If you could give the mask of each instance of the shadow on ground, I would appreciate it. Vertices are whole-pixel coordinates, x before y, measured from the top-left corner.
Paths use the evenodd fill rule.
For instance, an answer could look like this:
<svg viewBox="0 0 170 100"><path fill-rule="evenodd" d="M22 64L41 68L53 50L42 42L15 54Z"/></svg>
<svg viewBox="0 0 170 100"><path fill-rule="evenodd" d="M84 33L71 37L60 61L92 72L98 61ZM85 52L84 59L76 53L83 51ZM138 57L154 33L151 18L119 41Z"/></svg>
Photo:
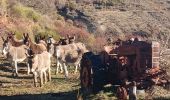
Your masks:
<svg viewBox="0 0 170 100"><path fill-rule="evenodd" d="M75 91L63 92L57 93L53 93L39 94L28 94L22 95L8 96L0 96L0 100L76 100L77 94L77 90L73 90Z"/></svg>

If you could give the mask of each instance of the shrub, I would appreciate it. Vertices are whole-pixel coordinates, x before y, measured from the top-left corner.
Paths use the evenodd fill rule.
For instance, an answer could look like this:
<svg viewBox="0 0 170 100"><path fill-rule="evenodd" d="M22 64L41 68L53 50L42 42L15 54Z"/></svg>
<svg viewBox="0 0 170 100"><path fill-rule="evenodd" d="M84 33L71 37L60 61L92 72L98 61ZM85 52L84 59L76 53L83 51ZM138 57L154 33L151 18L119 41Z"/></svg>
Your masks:
<svg viewBox="0 0 170 100"><path fill-rule="evenodd" d="M33 20L34 22L38 22L39 18L40 20L41 15L36 12L32 9L29 10L28 8L27 10L26 13L27 11L26 17Z"/></svg>
<svg viewBox="0 0 170 100"><path fill-rule="evenodd" d="M4 16L6 14L7 10L7 5L6 0L1 0L0 3L0 15Z"/></svg>
<svg viewBox="0 0 170 100"><path fill-rule="evenodd" d="M57 31L54 30L46 27L47 28L43 28L38 25L34 25L32 28L32 30L34 34L34 36L38 34L42 35L43 36L48 36L46 35L54 36L52 37L56 40L59 40L60 36L57 32Z"/></svg>
<svg viewBox="0 0 170 100"><path fill-rule="evenodd" d="M54 37L53 38L56 40L59 40L60 36L55 30L50 29L46 29L45 32L44 36L45 35L49 35Z"/></svg>
<svg viewBox="0 0 170 100"><path fill-rule="evenodd" d="M124 1L122 0L107 0L107 3L113 4L122 3Z"/></svg>
<svg viewBox="0 0 170 100"><path fill-rule="evenodd" d="M20 31L15 31L16 38L18 39L22 39L23 37L23 33L19 32Z"/></svg>
<svg viewBox="0 0 170 100"><path fill-rule="evenodd" d="M41 14L37 13L34 9L28 7L24 7L24 6L20 4L17 4L13 6L11 10L12 15L16 16L14 17L27 18L33 20L35 22L39 21L41 18Z"/></svg>
<svg viewBox="0 0 170 100"><path fill-rule="evenodd" d="M69 1L67 6L72 10L75 10L76 8L76 3L72 1Z"/></svg>

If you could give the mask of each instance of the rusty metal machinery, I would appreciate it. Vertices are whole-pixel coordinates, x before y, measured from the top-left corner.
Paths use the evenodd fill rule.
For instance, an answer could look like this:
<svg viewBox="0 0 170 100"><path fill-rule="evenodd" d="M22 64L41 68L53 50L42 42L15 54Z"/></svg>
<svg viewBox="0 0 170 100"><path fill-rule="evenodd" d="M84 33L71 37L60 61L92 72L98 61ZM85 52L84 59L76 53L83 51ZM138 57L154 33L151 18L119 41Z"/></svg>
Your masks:
<svg viewBox="0 0 170 100"><path fill-rule="evenodd" d="M153 85L160 85L168 83L168 81L165 76L166 71L160 69L159 64L159 57L160 45L158 42L152 41L153 42L137 41L131 42L123 41L122 43L114 44L116 45L105 46L103 51L97 55L93 54L92 52L88 52L83 55L81 62L81 69L80 73L81 85L82 89L91 89L95 91L101 90L104 85L107 84L119 85L122 86L122 84L125 84L125 81L131 82L134 81L136 82L138 88L146 89L147 88Z"/></svg>

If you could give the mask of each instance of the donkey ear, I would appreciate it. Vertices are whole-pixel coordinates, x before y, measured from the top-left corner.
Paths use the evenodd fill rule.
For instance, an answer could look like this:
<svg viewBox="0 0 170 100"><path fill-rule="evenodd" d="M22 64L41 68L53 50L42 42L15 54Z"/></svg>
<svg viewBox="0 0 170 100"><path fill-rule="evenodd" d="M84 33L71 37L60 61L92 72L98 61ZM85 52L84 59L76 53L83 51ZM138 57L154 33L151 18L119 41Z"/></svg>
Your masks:
<svg viewBox="0 0 170 100"><path fill-rule="evenodd" d="M69 38L70 37L67 33L66 37Z"/></svg>
<svg viewBox="0 0 170 100"><path fill-rule="evenodd" d="M40 35L39 34L39 39L42 40L42 36Z"/></svg>
<svg viewBox="0 0 170 100"><path fill-rule="evenodd" d="M26 33L23 33L23 37L26 37Z"/></svg>
<svg viewBox="0 0 170 100"><path fill-rule="evenodd" d="M4 43L5 40L2 36L1 37Z"/></svg>
<svg viewBox="0 0 170 100"><path fill-rule="evenodd" d="M44 40L46 36L44 35L42 39L43 40Z"/></svg>
<svg viewBox="0 0 170 100"><path fill-rule="evenodd" d="M10 40L9 39L9 37L6 37L6 41Z"/></svg>
<svg viewBox="0 0 170 100"><path fill-rule="evenodd" d="M29 37L29 33L26 33L26 37Z"/></svg>
<svg viewBox="0 0 170 100"><path fill-rule="evenodd" d="M23 38L26 38L26 36L24 32L23 34Z"/></svg>
<svg viewBox="0 0 170 100"><path fill-rule="evenodd" d="M76 39L76 35L74 33L73 37L74 41Z"/></svg>

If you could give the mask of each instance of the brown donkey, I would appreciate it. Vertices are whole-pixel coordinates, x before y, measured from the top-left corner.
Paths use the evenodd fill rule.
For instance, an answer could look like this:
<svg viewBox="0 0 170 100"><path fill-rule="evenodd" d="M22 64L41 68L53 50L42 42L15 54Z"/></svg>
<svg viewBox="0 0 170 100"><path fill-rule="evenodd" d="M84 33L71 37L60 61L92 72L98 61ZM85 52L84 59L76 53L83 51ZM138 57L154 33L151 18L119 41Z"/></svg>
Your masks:
<svg viewBox="0 0 170 100"><path fill-rule="evenodd" d="M35 54L40 54L44 51L47 51L47 49L45 45L40 43L38 44L34 43L28 35L28 42L26 44L29 48L30 50L31 48L32 53Z"/></svg>
<svg viewBox="0 0 170 100"><path fill-rule="evenodd" d="M26 36L26 33L23 33L23 39L22 40L18 40L15 38L15 34L13 33L8 33L7 39L8 38L10 43L11 43L12 46L17 47L21 46L25 44L26 44L26 43L28 40L28 33ZM3 38L2 38L3 40L5 39Z"/></svg>

